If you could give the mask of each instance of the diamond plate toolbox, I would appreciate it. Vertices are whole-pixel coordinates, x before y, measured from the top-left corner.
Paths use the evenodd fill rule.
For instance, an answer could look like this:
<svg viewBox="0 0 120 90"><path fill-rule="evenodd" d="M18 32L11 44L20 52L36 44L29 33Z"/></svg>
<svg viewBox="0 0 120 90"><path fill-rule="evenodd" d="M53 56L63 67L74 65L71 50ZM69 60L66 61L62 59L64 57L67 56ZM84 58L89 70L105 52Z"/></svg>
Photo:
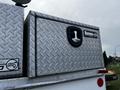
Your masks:
<svg viewBox="0 0 120 90"><path fill-rule="evenodd" d="M23 8L19 7L6 4L4 4L0 3L0 78L3 78L14 77L22 75L22 63L23 57L22 59L23 55L23 29L24 15L23 10L24 12Z"/></svg>
<svg viewBox="0 0 120 90"><path fill-rule="evenodd" d="M28 76L30 77L34 77L46 75L49 75L72 72L77 72L86 70L90 70L102 68L104 67L103 60L101 44L99 29L98 27L93 26L76 22L63 19L56 17L43 14L37 12L31 11L28 16L25 22L26 31L27 39L28 37L28 42L27 42L29 45L26 52L27 53L28 63Z"/></svg>

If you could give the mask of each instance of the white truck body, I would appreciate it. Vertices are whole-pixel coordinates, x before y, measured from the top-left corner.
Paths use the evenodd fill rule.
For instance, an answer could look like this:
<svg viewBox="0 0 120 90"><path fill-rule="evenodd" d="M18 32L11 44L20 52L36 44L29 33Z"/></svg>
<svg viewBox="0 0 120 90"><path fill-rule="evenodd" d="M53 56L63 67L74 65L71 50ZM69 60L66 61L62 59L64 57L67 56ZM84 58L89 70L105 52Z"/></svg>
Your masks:
<svg viewBox="0 0 120 90"><path fill-rule="evenodd" d="M104 87L99 87L97 84L97 79L99 78L103 78L104 80L104 76L102 77L96 77L90 78L79 80L72 81L58 84L49 85L49 86L38 87L31 89L27 89L30 90L106 90L105 87L106 89L105 84L105 82L103 86Z"/></svg>
<svg viewBox="0 0 120 90"><path fill-rule="evenodd" d="M84 79L80 79L64 82L66 81L53 81L43 82L39 82L38 83L39 79L34 79L29 81L29 78L18 78L10 79L0 80L0 90L91 90L89 89L94 90L106 90L106 89L105 85L106 87L104 76L100 76L96 77L93 77ZM97 80L100 78L102 78L104 81L104 85L101 87L100 88L97 84Z"/></svg>

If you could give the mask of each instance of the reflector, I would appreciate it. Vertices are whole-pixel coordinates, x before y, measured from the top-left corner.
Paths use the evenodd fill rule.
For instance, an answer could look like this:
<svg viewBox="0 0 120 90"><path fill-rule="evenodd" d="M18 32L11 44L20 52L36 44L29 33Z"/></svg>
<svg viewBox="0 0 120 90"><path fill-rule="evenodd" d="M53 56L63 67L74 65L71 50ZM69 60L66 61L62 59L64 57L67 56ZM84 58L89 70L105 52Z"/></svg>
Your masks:
<svg viewBox="0 0 120 90"><path fill-rule="evenodd" d="M99 73L103 74L108 73L108 70L98 70L98 74Z"/></svg>
<svg viewBox="0 0 120 90"><path fill-rule="evenodd" d="M99 78L97 81L98 86L101 87L103 86L104 82L102 78Z"/></svg>

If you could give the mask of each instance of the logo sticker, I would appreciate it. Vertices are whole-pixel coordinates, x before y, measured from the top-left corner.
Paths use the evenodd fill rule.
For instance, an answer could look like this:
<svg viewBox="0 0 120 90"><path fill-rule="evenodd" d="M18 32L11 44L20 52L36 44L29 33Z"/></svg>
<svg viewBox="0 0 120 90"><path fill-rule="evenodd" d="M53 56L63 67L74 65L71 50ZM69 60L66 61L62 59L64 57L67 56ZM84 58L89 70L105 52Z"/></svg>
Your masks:
<svg viewBox="0 0 120 90"><path fill-rule="evenodd" d="M84 36L86 37L93 38L97 38L98 36L97 32L93 31L84 30Z"/></svg>
<svg viewBox="0 0 120 90"><path fill-rule="evenodd" d="M0 59L0 72L7 71L16 71L20 68L18 68L19 66L19 62L18 64L19 60L20 59Z"/></svg>
<svg viewBox="0 0 120 90"><path fill-rule="evenodd" d="M6 68L9 70L14 70L18 69L18 61L14 59L9 60L6 64Z"/></svg>
<svg viewBox="0 0 120 90"><path fill-rule="evenodd" d="M82 37L82 30L80 28L72 26L69 26L67 29L67 37L69 42L73 47L77 47L81 46L83 38Z"/></svg>

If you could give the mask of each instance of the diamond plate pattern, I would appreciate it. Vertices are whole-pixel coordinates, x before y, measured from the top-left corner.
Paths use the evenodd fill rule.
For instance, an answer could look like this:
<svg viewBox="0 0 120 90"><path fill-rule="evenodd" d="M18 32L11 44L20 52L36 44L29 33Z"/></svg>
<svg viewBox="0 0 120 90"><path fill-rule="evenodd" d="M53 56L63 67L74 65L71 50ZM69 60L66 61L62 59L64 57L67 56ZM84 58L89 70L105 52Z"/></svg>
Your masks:
<svg viewBox="0 0 120 90"><path fill-rule="evenodd" d="M7 59L15 58L19 58L19 71L7 72L0 73L0 76L4 75L7 76L17 74L21 74L22 72L22 61L23 53L22 55L23 51L23 27L24 17L23 8L15 6L5 4L1 4L0 2L0 59L2 60L4 58L9 58Z"/></svg>
<svg viewBox="0 0 120 90"><path fill-rule="evenodd" d="M29 33L33 32L31 37L30 44L29 48L33 50L36 50L37 53L36 58L34 57L34 60L29 59L29 61L32 65L29 65L29 71L30 69L35 67L36 73L37 71L37 76L47 75L52 74L61 73L78 71L82 70L93 69L104 67L103 62L101 45L100 40L99 30L96 30L96 26L95 29L90 29L90 26L76 23L67 20L63 22L61 22L63 19L58 18L37 13L32 12L32 13L28 15L31 17L35 17L34 13L35 14L39 17L36 18L37 22L36 38L35 37L35 26L33 28L29 28ZM83 41L82 45L78 48L75 48L70 45L67 39L66 29L69 25L70 26L74 24L83 30L93 31L97 33L98 34L98 38L97 39L93 38L83 37ZM36 42L37 49L31 45L32 44L36 45L35 44ZM35 22L29 22L32 23L28 25L34 25ZM33 66L33 65L32 63L36 63L35 65L37 65L38 66ZM29 52L29 56L30 54L32 52ZM36 53L32 54L35 55L35 54ZM27 26L30 27L32 26ZM87 26L86 28L84 27ZM32 38L33 37L34 35L34 38ZM31 58L33 57L32 55ZM35 76L34 74L33 77ZM58 21L56 20L58 19ZM81 26L83 25L83 27ZM70 23L67 23L68 22ZM89 26L89 29L88 27ZM36 59L36 62L35 60ZM34 72L34 69L33 70Z"/></svg>
<svg viewBox="0 0 120 90"><path fill-rule="evenodd" d="M28 66L29 64L28 68L29 66L28 73L29 77L31 77L35 76L35 43L29 43L29 50L28 48L29 52L28 50L29 54L28 52L28 57L30 61L29 63L28 61ZM30 22L28 22L28 25L31 27L27 28L31 31L29 31L29 35L27 36L29 36L29 40L31 40L28 42L34 42L35 38L35 30L34 32L35 26L35 22L34 24L35 20L35 17L33 16L27 16L29 17L25 20Z"/></svg>
<svg viewBox="0 0 120 90"><path fill-rule="evenodd" d="M84 38L83 43L81 47L77 48L72 47L68 42L66 37L66 28L70 25L53 21L49 20L41 19L37 19L37 55L37 73L38 77L40 75L52 74L66 72L76 71L80 70L89 69L97 68L102 66L102 61L101 63L102 57L102 52L99 43L100 42L99 39L88 38ZM98 32L97 30L96 32Z"/></svg>

